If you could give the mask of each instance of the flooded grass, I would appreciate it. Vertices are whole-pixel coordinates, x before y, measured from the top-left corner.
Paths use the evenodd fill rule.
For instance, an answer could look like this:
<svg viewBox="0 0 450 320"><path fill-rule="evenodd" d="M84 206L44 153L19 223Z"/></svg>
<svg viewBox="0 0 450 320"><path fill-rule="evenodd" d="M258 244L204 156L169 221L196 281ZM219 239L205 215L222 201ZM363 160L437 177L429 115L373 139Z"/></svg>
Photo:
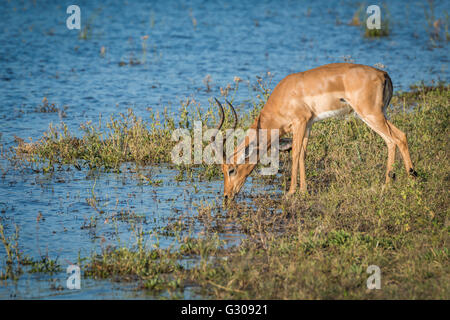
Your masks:
<svg viewBox="0 0 450 320"><path fill-rule="evenodd" d="M204 129L212 128L217 120L217 107L211 103L205 112L193 99L188 100L180 107L178 124L174 114L168 114L166 109L162 114L149 110L149 122L136 116L131 108L125 113L121 113L119 117L111 117L105 124L100 116L98 124L87 122L80 126L83 132L82 137L75 137L68 129L67 125L63 122L58 126L51 125L40 140L33 142L31 137L27 143L22 138L17 138L18 146L10 150L10 160L23 162L37 172L50 172L63 165L71 165L80 171L82 167L101 170L119 172L121 167L125 163L133 163L139 166L164 163L171 164L171 152L176 143L172 138L173 131L178 128L188 129L193 139L194 133L194 121L200 121ZM215 165L208 165L179 165L181 180L187 169L190 173L193 167L199 167L203 169L200 174L209 178L218 176L220 172ZM264 102L261 98L258 102L253 102L254 107L250 114L241 115L239 123L240 127L247 129L253 116L260 110ZM268 84L258 77L258 85L264 98L267 98L268 89L264 86ZM234 88L230 84L223 90L223 95L227 96L237 89L239 81L236 79ZM225 109L226 121L223 127L230 127L232 119L230 109ZM144 176L149 183L159 183ZM209 143L204 142L204 147Z"/></svg>
<svg viewBox="0 0 450 320"><path fill-rule="evenodd" d="M450 35L448 31L449 21L449 16L447 11L442 12L442 14L436 15L435 12L435 5L434 0L428 0L424 6L424 13L427 24L426 28L429 36L429 40L432 47L437 47L441 45L440 42L450 40Z"/></svg>
<svg viewBox="0 0 450 320"><path fill-rule="evenodd" d="M42 256L38 259L34 259L24 255L19 243L19 229L16 224L14 234L8 237L5 234L4 226L0 222L0 239L4 247L6 254L6 259L3 266L0 269L0 280L5 280L10 279L17 280L23 272L34 273L42 273L53 274L62 270L57 260L50 258L48 254Z"/></svg>

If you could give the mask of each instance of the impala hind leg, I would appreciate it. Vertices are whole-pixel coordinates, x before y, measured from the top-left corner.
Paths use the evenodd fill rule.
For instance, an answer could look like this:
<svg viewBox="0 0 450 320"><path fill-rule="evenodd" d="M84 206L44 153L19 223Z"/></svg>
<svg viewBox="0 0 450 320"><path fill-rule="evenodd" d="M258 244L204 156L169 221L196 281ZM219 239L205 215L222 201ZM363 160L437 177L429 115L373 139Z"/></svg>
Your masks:
<svg viewBox="0 0 450 320"><path fill-rule="evenodd" d="M386 142L388 149L388 156L386 172L386 183L390 182L391 178L395 178L395 175L392 171L393 164L395 160L396 145L398 147L401 153L407 173L411 174L415 176L417 175L413 168L412 161L411 161L405 134L386 119L383 113L381 114L376 116L372 115L362 116L363 121L373 130L379 134Z"/></svg>
<svg viewBox="0 0 450 320"><path fill-rule="evenodd" d="M393 165L395 161L396 148L396 144L391 140L389 139L385 139L388 149L388 156L386 170L386 174L385 183L389 183L391 179L395 180L395 174L392 170Z"/></svg>
<svg viewBox="0 0 450 320"><path fill-rule="evenodd" d="M411 175L415 177L417 174L413 167L412 161L411 160L407 141L406 134L397 128L391 123L387 120L386 121L387 125L389 128L394 138L396 144L399 149L403 159L406 172Z"/></svg>

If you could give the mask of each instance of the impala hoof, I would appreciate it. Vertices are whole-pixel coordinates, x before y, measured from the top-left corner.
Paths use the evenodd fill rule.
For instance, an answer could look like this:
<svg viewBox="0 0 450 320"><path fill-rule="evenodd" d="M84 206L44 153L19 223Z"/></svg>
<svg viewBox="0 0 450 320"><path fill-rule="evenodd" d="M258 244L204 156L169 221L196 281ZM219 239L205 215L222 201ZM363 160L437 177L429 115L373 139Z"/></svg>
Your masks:
<svg viewBox="0 0 450 320"><path fill-rule="evenodd" d="M418 176L417 172L412 168L409 169L409 173L413 178L414 176L414 178Z"/></svg>

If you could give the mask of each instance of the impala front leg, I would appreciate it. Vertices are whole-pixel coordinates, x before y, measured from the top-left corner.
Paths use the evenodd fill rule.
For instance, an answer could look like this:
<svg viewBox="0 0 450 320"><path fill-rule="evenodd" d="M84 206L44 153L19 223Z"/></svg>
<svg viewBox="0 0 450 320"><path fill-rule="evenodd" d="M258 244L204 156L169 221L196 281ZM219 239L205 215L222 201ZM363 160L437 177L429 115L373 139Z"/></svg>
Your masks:
<svg viewBox="0 0 450 320"><path fill-rule="evenodd" d="M302 193L306 193L307 189L306 178L305 163L306 151L309 135L310 130L309 126L306 130L305 136L304 136L301 148L299 163L300 169L300 190Z"/></svg>
<svg viewBox="0 0 450 320"><path fill-rule="evenodd" d="M307 121L305 119L304 121L300 121L293 126L293 134L292 157L292 166L291 181L290 188L287 195L291 195L295 193L297 185L297 181L299 161L302 148L303 140L305 134ZM304 171L304 162L303 166L302 170Z"/></svg>

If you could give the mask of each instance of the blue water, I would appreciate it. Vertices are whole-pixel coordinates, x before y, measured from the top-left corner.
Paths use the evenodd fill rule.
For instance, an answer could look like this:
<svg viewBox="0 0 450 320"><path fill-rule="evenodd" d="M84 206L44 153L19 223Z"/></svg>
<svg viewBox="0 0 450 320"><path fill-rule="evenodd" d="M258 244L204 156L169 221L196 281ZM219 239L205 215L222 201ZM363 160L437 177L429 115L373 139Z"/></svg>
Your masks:
<svg viewBox="0 0 450 320"><path fill-rule="evenodd" d="M96 122L101 114L104 119L133 108L139 116L148 117L147 109L177 111L182 100L193 96L203 107L237 76L244 80L234 100L238 103L247 101L258 93L248 89L258 76L263 76L270 72L273 77L271 87L289 73L302 71L328 63L349 61L370 65L383 64L393 80L395 90L407 90L410 85L422 81L441 80L449 82L448 61L448 43L444 41L431 42L424 13L429 7L426 1L397 1L387 4L391 33L387 38L369 39L363 37L361 28L348 25L359 5L358 1L148 1L76 1L81 10L81 28L89 26L86 39L79 39L80 31L66 29L66 9L73 1L30 1L4 1L0 6L0 142L6 147L14 145L14 137L39 139L50 123L59 124L62 119L73 132L79 132L79 125L89 120ZM166 168L145 168L164 181L161 186L144 185L133 173L88 175L85 171L58 172L51 176L11 168L3 159L0 166L6 173L0 177L0 220L9 236L19 226L21 247L26 254L37 257L47 253L65 266L80 254L85 256L120 238L122 243L133 244L133 226L142 226L146 232L163 228L171 219L198 214L194 202L220 200L222 181L202 182L195 187L190 183L173 181L176 173ZM0 298L149 298L145 294L133 291L126 286L103 281L85 280L85 287L81 291L53 290L48 275L23 276L17 283L0 283ZM44 97L61 109L66 105L66 115L36 112ZM450 6L448 1L435 1L435 19L443 19ZM137 219L130 221L109 222L120 215L122 209ZM95 194L102 214L90 206L86 201ZM66 276L63 272L53 276L64 286ZM5 249L0 247L0 263L4 266ZM161 246L170 245L173 239L161 238ZM246 190L259 191L257 186L247 183ZM208 75L211 80L209 91L204 81ZM382 20L388 15L382 6ZM250 107L244 102L241 113ZM129 65L130 59L141 63ZM37 222L39 213L45 218ZM95 220L95 227L86 227Z"/></svg>

